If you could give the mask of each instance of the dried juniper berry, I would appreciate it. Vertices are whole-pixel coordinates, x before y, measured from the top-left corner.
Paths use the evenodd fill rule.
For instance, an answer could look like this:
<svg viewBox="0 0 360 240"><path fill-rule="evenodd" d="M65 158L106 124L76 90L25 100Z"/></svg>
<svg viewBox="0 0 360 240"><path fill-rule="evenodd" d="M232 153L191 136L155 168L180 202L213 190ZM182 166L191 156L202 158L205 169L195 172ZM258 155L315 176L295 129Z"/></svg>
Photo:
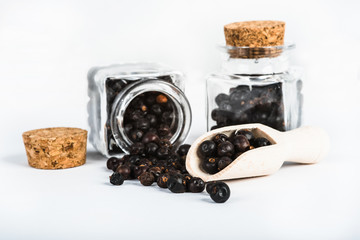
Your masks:
<svg viewBox="0 0 360 240"><path fill-rule="evenodd" d="M168 173L164 173L160 175L157 180L157 185L161 188L167 188L167 183L170 177L170 174Z"/></svg>
<svg viewBox="0 0 360 240"><path fill-rule="evenodd" d="M158 160L157 164L155 165L161 168L160 169L162 170L163 173L167 167L167 161L165 160Z"/></svg>
<svg viewBox="0 0 360 240"><path fill-rule="evenodd" d="M270 141L267 139L262 137L258 137L260 138L256 138L254 141L254 144L253 145L255 148L267 146L272 145Z"/></svg>
<svg viewBox="0 0 360 240"><path fill-rule="evenodd" d="M211 113L211 118L215 121L217 121L217 118L219 114L219 109L214 109Z"/></svg>
<svg viewBox="0 0 360 240"><path fill-rule="evenodd" d="M163 94L159 94L156 98L156 102L160 104L167 103L168 102L168 98Z"/></svg>
<svg viewBox="0 0 360 240"><path fill-rule="evenodd" d="M247 136L242 135L238 135L234 137L233 142L234 147L237 152L244 152L250 149L250 143L246 137Z"/></svg>
<svg viewBox="0 0 360 240"><path fill-rule="evenodd" d="M217 148L217 152L218 156L226 156L231 157L234 153L234 146L230 141L227 141L220 143Z"/></svg>
<svg viewBox="0 0 360 240"><path fill-rule="evenodd" d="M168 156L166 160L167 160L168 165L170 165L177 169L181 169L182 165L181 164L181 159L179 155L175 154L172 154Z"/></svg>
<svg viewBox="0 0 360 240"><path fill-rule="evenodd" d="M107 161L107 167L110 171L111 170L115 171L120 164L121 160L118 158L114 157L110 157Z"/></svg>
<svg viewBox="0 0 360 240"><path fill-rule="evenodd" d="M145 172L146 172L149 167L148 166L144 166L145 165L141 166L134 166L133 169L133 177L135 178L139 178L139 176Z"/></svg>
<svg viewBox="0 0 360 240"><path fill-rule="evenodd" d="M213 183L211 187L210 188L210 196L214 202L215 201L217 203L223 203L227 201L229 199L230 195L230 189L226 183L219 181L214 183Z"/></svg>
<svg viewBox="0 0 360 240"><path fill-rule="evenodd" d="M231 158L224 156L225 157L221 157L218 162L218 170L220 171L227 167L230 163L231 165L232 160Z"/></svg>
<svg viewBox="0 0 360 240"><path fill-rule="evenodd" d="M124 163L128 162L129 159L131 155L127 154L125 155L121 158L122 163L123 162Z"/></svg>
<svg viewBox="0 0 360 240"><path fill-rule="evenodd" d="M129 156L126 161L126 163L127 163L131 165L138 165L141 159L142 158L138 155L129 155Z"/></svg>
<svg viewBox="0 0 360 240"><path fill-rule="evenodd" d="M123 176L124 180L130 179L131 175L131 167L127 165L120 165L122 166L118 166L117 170L115 171L121 174Z"/></svg>
<svg viewBox="0 0 360 240"><path fill-rule="evenodd" d="M219 161L215 158L211 157L212 158L206 158L202 163L202 169L206 172L210 174L214 174L218 172L217 167L217 161Z"/></svg>
<svg viewBox="0 0 360 240"><path fill-rule="evenodd" d="M152 142L150 142L146 144L145 149L145 154L149 156L156 156L156 152L159 147L156 143Z"/></svg>
<svg viewBox="0 0 360 240"><path fill-rule="evenodd" d="M165 173L169 173L171 175L182 174L182 172L174 167L172 166L167 166L164 171Z"/></svg>
<svg viewBox="0 0 360 240"><path fill-rule="evenodd" d="M219 128L219 126L215 125L211 127L210 130L214 130Z"/></svg>
<svg viewBox="0 0 360 240"><path fill-rule="evenodd" d="M140 109L141 107L144 103L142 99L142 95L138 95L130 104L130 106L136 109Z"/></svg>
<svg viewBox="0 0 360 240"><path fill-rule="evenodd" d="M240 104L245 101L249 100L250 94L251 94L250 91L244 90L236 90L230 94L229 100L233 105Z"/></svg>
<svg viewBox="0 0 360 240"><path fill-rule="evenodd" d="M177 151L177 154L182 157L182 156L186 156L191 146L192 145L186 144L184 144L180 146Z"/></svg>
<svg viewBox="0 0 360 240"><path fill-rule="evenodd" d="M186 182L181 174L172 174L174 175L170 175L170 177L167 182L167 186L170 191L174 193L184 193L186 190Z"/></svg>
<svg viewBox="0 0 360 240"><path fill-rule="evenodd" d="M156 156L149 156L149 158L148 158L151 163L153 166L157 166L158 162L158 158L157 160Z"/></svg>
<svg viewBox="0 0 360 240"><path fill-rule="evenodd" d="M197 177L194 177L190 179L188 184L188 188L190 192L194 193L198 193L202 192L205 188L205 184L203 180L202 179Z"/></svg>
<svg viewBox="0 0 360 240"><path fill-rule="evenodd" d="M129 116L131 120L135 122L142 118L143 118L144 114L141 110L135 110L130 112L130 116Z"/></svg>
<svg viewBox="0 0 360 240"><path fill-rule="evenodd" d="M215 181L209 181L211 182L207 182L206 185L206 191L209 195L210 194L212 186L215 185L213 184L217 182Z"/></svg>
<svg viewBox="0 0 360 240"><path fill-rule="evenodd" d="M160 124L158 130L160 136L165 136L169 134L170 132L170 127L166 124Z"/></svg>
<svg viewBox="0 0 360 240"><path fill-rule="evenodd" d="M135 126L136 128L141 130L144 131L148 130L150 127L150 121L148 119L144 118L141 118L135 122Z"/></svg>
<svg viewBox="0 0 360 240"><path fill-rule="evenodd" d="M236 152L233 157L233 161L234 160L240 156L243 152ZM254 146L250 146L250 150L251 148L252 147Z"/></svg>
<svg viewBox="0 0 360 240"><path fill-rule="evenodd" d="M150 132L148 132L144 135L142 139L142 143L146 144L151 142L155 142L155 143L159 141L159 138L157 134L149 131Z"/></svg>
<svg viewBox="0 0 360 240"><path fill-rule="evenodd" d="M148 109L148 108L145 104L141 104L139 107L142 112L147 113Z"/></svg>
<svg viewBox="0 0 360 240"><path fill-rule="evenodd" d="M141 140L144 134L143 131L142 131L138 129L134 129L136 130L132 130L130 133L130 137L129 135L130 139L134 142L137 142Z"/></svg>
<svg viewBox="0 0 360 240"><path fill-rule="evenodd" d="M172 122L174 115L173 117L173 112L171 111L168 111L164 112L161 116L161 122L167 124L169 124L169 126Z"/></svg>
<svg viewBox="0 0 360 240"><path fill-rule="evenodd" d="M141 158L139 162L138 163L139 166L151 166L152 164L152 163L149 159L145 158Z"/></svg>
<svg viewBox="0 0 360 240"><path fill-rule="evenodd" d="M230 101L224 101L220 103L219 108L221 110L228 112L232 112L233 109L230 103L228 102Z"/></svg>
<svg viewBox="0 0 360 240"><path fill-rule="evenodd" d="M110 183L114 185L122 185L124 181L124 180L123 176L119 173L118 172L114 172L109 178L110 178Z"/></svg>
<svg viewBox="0 0 360 240"><path fill-rule="evenodd" d="M170 149L167 147L160 147L159 149L158 147L157 154L158 159L164 160L168 159L167 158L170 154Z"/></svg>
<svg viewBox="0 0 360 240"><path fill-rule="evenodd" d="M149 122L150 126L153 127L157 126L157 121L158 123L156 116L152 114L148 114L147 113L146 118Z"/></svg>
<svg viewBox="0 0 360 240"><path fill-rule="evenodd" d="M152 168L151 166L148 170L148 172L152 173L154 175L155 179L156 182L157 180L160 175L162 171L161 171L160 167L154 166Z"/></svg>
<svg viewBox="0 0 360 240"><path fill-rule="evenodd" d="M192 176L191 175L186 173L187 174L183 174L183 177L185 181L187 189L186 190L186 191L190 191L189 188L189 183L192 178Z"/></svg>
<svg viewBox="0 0 360 240"><path fill-rule="evenodd" d="M213 139L214 142L218 145L224 142L229 140L229 137L227 135L220 133L216 135L215 136Z"/></svg>
<svg viewBox="0 0 360 240"><path fill-rule="evenodd" d="M154 175L150 172L146 172L142 173L139 177L139 179L142 185L147 186L151 186L153 182L154 184L155 179Z"/></svg>
<svg viewBox="0 0 360 240"><path fill-rule="evenodd" d="M130 148L130 154L135 155L143 155L145 150L145 148L144 144L140 142L135 142L137 143L132 144Z"/></svg>
<svg viewBox="0 0 360 240"><path fill-rule="evenodd" d="M216 96L215 101L218 106L222 103L220 102L228 101L229 99L229 95L222 93L220 93L220 94Z"/></svg>
<svg viewBox="0 0 360 240"><path fill-rule="evenodd" d="M160 105L158 104L153 104L150 109L151 109L151 112L156 115L158 115L162 114L162 110Z"/></svg>
<svg viewBox="0 0 360 240"><path fill-rule="evenodd" d="M129 134L132 129L133 129L133 125L130 123L124 125L124 129L127 134Z"/></svg>
<svg viewBox="0 0 360 240"><path fill-rule="evenodd" d="M172 147L172 146L171 142L167 139L163 139L159 140L158 146L159 145L161 147L173 148Z"/></svg>
<svg viewBox="0 0 360 240"><path fill-rule="evenodd" d="M208 157L213 156L216 152L216 145L214 141L210 140L205 140L207 141L202 142L199 147L198 152L198 154L202 157Z"/></svg>

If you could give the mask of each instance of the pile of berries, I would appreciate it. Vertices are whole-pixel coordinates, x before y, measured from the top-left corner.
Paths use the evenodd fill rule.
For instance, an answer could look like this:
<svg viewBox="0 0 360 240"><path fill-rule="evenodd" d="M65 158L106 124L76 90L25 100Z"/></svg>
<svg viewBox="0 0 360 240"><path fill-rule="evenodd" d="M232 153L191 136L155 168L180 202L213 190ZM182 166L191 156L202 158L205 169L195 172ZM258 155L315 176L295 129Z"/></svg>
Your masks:
<svg viewBox="0 0 360 240"><path fill-rule="evenodd" d="M115 172L110 177L110 183L114 185L122 185L125 180L138 179L143 186L151 186L154 182L161 188L167 188L174 193L181 193L188 192L199 193L204 191L206 185L204 181L197 177L192 177L187 171L185 167L185 161L190 145L186 144L182 145L175 151L169 141L164 139L152 141L145 144L141 142L137 142L131 146L131 150L129 155L125 155L121 158L112 157L107 160L107 168ZM211 182L207 187L207 191L215 202L223 203L230 197L230 189L224 182Z"/></svg>

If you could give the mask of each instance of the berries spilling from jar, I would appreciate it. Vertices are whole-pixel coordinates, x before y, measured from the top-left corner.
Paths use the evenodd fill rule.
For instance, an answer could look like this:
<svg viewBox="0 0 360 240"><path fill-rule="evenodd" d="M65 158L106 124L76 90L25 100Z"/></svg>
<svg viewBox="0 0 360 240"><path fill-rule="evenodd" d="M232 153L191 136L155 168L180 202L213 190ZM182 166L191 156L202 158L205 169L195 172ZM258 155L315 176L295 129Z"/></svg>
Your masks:
<svg viewBox="0 0 360 240"><path fill-rule="evenodd" d="M221 133L214 136L212 139L203 141L200 145L197 153L201 160L201 168L206 172L210 174L214 174L224 169L234 161L238 157L243 153L247 151L255 148L267 146L271 145L271 142L267 139L263 137L255 137L252 130L243 129L243 130L236 131L230 136Z"/></svg>
<svg viewBox="0 0 360 240"><path fill-rule="evenodd" d="M142 142L133 144L129 155L125 155L121 158L112 157L108 159L107 164L108 169L115 172L110 176L110 183L114 185L122 185L125 180L138 179L143 186L157 185L161 188L166 188L175 193L182 193L186 192L199 193L203 192L206 186L205 182L200 178L190 176L185 167L185 159L191 145L186 144L182 145L175 151L169 141L164 139L163 140L157 139L144 144ZM230 192L229 188L223 190L223 185L216 186L218 188L210 188L213 190L209 192L211 198L218 203L225 202L229 197Z"/></svg>

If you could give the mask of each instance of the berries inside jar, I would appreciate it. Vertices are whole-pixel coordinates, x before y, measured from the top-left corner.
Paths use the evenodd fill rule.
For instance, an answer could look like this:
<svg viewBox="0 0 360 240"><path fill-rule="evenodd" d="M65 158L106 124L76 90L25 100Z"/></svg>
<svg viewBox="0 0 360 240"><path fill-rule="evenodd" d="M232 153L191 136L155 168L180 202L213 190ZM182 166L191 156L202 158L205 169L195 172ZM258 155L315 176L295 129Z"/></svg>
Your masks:
<svg viewBox="0 0 360 240"><path fill-rule="evenodd" d="M146 92L135 97L130 103L125 112L123 126L128 137L134 143L141 142L145 144L156 141L160 139L170 140L177 130L177 112L173 101L166 95L161 92Z"/></svg>
<svg viewBox="0 0 360 240"><path fill-rule="evenodd" d="M282 83L275 83L273 84L247 86L249 85L239 85L230 89L228 93L220 93L215 98L215 102L217 107L211 110L211 118L217 123L211 127L211 130L226 126L251 123L261 123L282 131L285 131L285 120Z"/></svg>

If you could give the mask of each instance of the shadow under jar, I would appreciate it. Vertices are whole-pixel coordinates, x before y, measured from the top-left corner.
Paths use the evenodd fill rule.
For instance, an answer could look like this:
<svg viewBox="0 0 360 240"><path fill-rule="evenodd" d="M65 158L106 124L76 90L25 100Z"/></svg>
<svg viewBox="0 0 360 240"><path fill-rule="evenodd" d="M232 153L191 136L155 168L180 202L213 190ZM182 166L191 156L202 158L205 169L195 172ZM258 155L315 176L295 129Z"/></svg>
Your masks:
<svg viewBox="0 0 360 240"><path fill-rule="evenodd" d="M301 72L298 68L289 66L289 61L290 51L295 48L295 44L287 44L280 46L258 47L245 47L223 46L219 47L224 56L221 73L210 75L207 79L207 122L208 130L214 129L226 126L251 123L261 123L282 131L289 130L300 126L302 117L302 107L303 97L301 92L302 88Z"/></svg>
<svg viewBox="0 0 360 240"><path fill-rule="evenodd" d="M124 153L129 153L130 148L134 143L166 139L174 146L180 145L187 138L191 123L191 111L189 103L183 91L184 87L184 78L182 74L157 64L149 63L136 63L132 64L124 64L90 69L88 76L88 94L90 98L88 105L89 122L90 128L89 140L97 150L107 157L120 155Z"/></svg>

